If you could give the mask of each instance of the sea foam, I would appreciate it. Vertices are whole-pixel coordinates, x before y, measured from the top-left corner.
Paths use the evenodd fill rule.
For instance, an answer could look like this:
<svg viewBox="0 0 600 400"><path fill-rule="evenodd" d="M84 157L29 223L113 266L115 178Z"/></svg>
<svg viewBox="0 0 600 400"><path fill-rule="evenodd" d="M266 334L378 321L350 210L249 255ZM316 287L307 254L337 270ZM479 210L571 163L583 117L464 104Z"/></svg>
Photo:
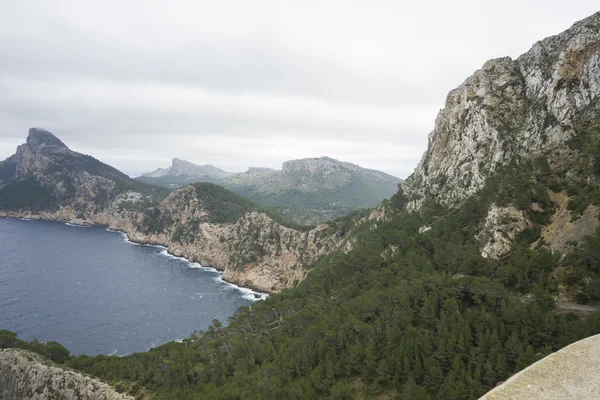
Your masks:
<svg viewBox="0 0 600 400"><path fill-rule="evenodd" d="M269 294L260 292L233 284L223 280L222 277L223 273L212 267L205 267L196 262L192 262L184 257L176 256L169 253L167 247L159 245L145 244L137 243L130 240L128 236L124 232L110 229L106 227L106 231L121 234L125 243L136 245L140 245L162 249L159 254L165 257L186 263L189 268L199 269L218 274L214 279L218 282L231 289L236 290L242 293L242 297L247 300L254 301L263 300L267 298Z"/></svg>

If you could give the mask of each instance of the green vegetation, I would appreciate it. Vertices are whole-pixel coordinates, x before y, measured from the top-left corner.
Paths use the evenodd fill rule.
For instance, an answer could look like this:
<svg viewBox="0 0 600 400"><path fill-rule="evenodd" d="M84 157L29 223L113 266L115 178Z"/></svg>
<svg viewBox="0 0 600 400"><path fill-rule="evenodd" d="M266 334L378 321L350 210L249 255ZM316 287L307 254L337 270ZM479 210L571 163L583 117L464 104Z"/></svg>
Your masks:
<svg viewBox="0 0 600 400"><path fill-rule="evenodd" d="M25 178L25 179L11 183L4 187L0 191L0 209L9 210L24 210L37 211L53 209L58 205L58 201L51 192L34 178Z"/></svg>
<svg viewBox="0 0 600 400"><path fill-rule="evenodd" d="M349 214L359 209L376 206L385 198L391 196L396 188L388 183L380 185L353 177L350 182L339 187L314 187L311 191L300 190L296 188L288 188L282 184L282 188L274 188L251 185L238 185L227 182L223 183L225 187L255 202L273 209L300 224L306 225L317 224ZM293 186L294 182L287 185Z"/></svg>
<svg viewBox="0 0 600 400"><path fill-rule="evenodd" d="M114 384L135 395L147 390L162 399L273 399L329 399L374 398L380 395L398 399L474 399L522 368L572 342L600 331L600 312L584 318L568 313L556 313L550 293L556 290L557 283L552 271L561 258L542 249L533 250L528 245L539 237L539 224L545 223L552 212L543 184L549 178L544 172L543 161L509 168L489 183L488 188L458 208L445 212L435 203L428 202L421 215L402 212L406 199L401 190L384 204L391 219L384 222L366 221L357 225L340 218L338 228L348 230L351 225L358 244L349 253L337 252L321 259L302 283L249 308L241 307L229 320L226 327L216 320L206 331L198 331L181 343L169 343L146 352L123 357L89 356L70 357L65 364ZM515 205L531 217L535 225L515 241L512 255L505 260L493 261L481 257L475 234L491 202ZM584 276L600 273L600 237L595 235L566 259ZM585 301L596 301L600 286L600 279L593 279L584 293ZM214 192L226 194L213 186L202 186L198 195L204 198ZM241 212L245 203L233 203L229 213ZM533 293L533 302L522 302L520 293ZM433 228L429 231L418 235L419 228L426 224Z"/></svg>
<svg viewBox="0 0 600 400"><path fill-rule="evenodd" d="M248 199L237 194L219 185L206 182L192 184L193 185L197 199L202 202L203 207L210 215L211 222L222 223L234 223L245 214L255 211L264 213L274 220L282 225L299 230L308 230L313 227L301 225L287 219L268 207L261 206Z"/></svg>
<svg viewBox="0 0 600 400"><path fill-rule="evenodd" d="M16 334L13 332L5 330L0 330L0 349L13 348L17 348L31 351L40 354L45 357L54 362L61 364L65 363L70 358L70 352L65 347L54 341L48 342L46 343L40 342L36 339L29 342L18 339Z"/></svg>
<svg viewBox="0 0 600 400"><path fill-rule="evenodd" d="M518 160L489 179L484 189L457 208L446 210L428 196L420 214L403 211L408 200L401 189L385 203L386 221L370 221L360 218L362 214L338 219L334 228L341 234L352 234L357 244L350 252L338 251L320 259L305 280L295 287L236 311L225 326L217 320L204 331L197 331L180 343L168 343L146 352L122 357L96 356L67 357L65 365L100 378L138 396L148 392L161 399L348 399L357 398L430 399L441 398L451 400L475 399L516 372L569 343L600 332L600 311L583 316L555 309L553 296L562 284L577 292L576 300L583 303L600 303L600 230L565 255L549 253L541 244L531 248L555 211L546 189L571 190L574 204L589 202L586 191L572 189L577 185L551 170L547 160L541 157L531 162ZM527 216L532 225L513 240L511 255L498 261L481 257L477 235L492 203L502 206L513 205ZM233 222L249 211L261 210L254 203L211 183L194 184L194 194L216 222ZM147 214L149 229L161 230L169 221L155 209L148 209ZM179 238L184 241L190 233L182 228ZM418 229L426 225L432 228L420 235ZM584 164L595 163L596 152ZM9 333L5 342L16 341ZM257 246L253 251L259 255L263 249Z"/></svg>
<svg viewBox="0 0 600 400"><path fill-rule="evenodd" d="M212 222L221 223L234 223L246 213L257 210L257 206L251 201L245 198L235 194L221 186L210 183L202 182L204 183L196 183L192 185L194 189L197 199L202 202L203 208L210 214Z"/></svg>

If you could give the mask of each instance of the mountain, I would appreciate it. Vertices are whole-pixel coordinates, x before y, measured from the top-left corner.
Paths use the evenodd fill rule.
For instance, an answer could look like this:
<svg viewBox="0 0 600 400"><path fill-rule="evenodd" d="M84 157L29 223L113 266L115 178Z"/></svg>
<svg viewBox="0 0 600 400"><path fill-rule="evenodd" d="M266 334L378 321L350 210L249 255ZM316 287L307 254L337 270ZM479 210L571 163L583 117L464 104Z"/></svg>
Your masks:
<svg viewBox="0 0 600 400"><path fill-rule="evenodd" d="M142 183L91 157L73 151L50 132L37 128L31 128L25 144L19 146L15 154L0 164L3 180L0 189L0 216L49 219L79 224L101 224L125 232L133 241L166 246L171 253L224 271L224 279L265 292L277 292L301 282L316 259L343 244L345 231L337 229L348 222L339 221L309 229L298 225L220 186L206 182L193 184L171 191ZM176 161L173 170L184 171L189 170L187 163Z"/></svg>
<svg viewBox="0 0 600 400"><path fill-rule="evenodd" d="M310 270L302 281L247 308L239 308L224 327L219 321L185 339L125 357L70 357L62 363L108 382L120 382L124 391L141 398L188 399L274 398L323 399L381 398L462 400L479 398L515 373L571 343L600 332L600 232L598 225L600 190L600 12L537 44L517 60L506 58L491 60L450 94L437 119L427 149L415 171L391 198L362 216L347 217L304 235L291 232L282 240L282 228L269 232L252 211L229 231L200 250L203 255L239 232L250 241L239 248L252 250L255 257L267 256L282 260L312 248ZM248 209L246 201L207 183L175 191L168 199L138 215L136 220L158 236L177 217L182 243L194 242L189 251L218 236L210 222L199 239L193 223L187 231L185 218L232 221ZM587 359L559 358L559 372ZM229 211L223 214L211 204L222 204L224 194ZM291 239L298 247L287 247L288 253L280 258L278 253ZM225 254L238 248L234 244L217 254ZM256 234L263 245L254 246ZM299 270L294 263L288 273Z"/></svg>
<svg viewBox="0 0 600 400"><path fill-rule="evenodd" d="M565 251L573 243L594 232L598 225L597 219L600 202L600 163L598 159L600 126L600 65L598 61L600 24L596 15L578 23L562 34L545 39L535 44L532 49L515 60L508 57L491 60L447 96L445 108L437 116L434 130L430 135L428 148L417 168L403 186L409 210L418 211L427 203L453 208L476 196L486 205L485 221L478 234L483 243L482 255L496 258L506 255L515 236L527 229L545 228L541 238L551 251Z"/></svg>
<svg viewBox="0 0 600 400"><path fill-rule="evenodd" d="M129 190L137 190L150 197L156 196L152 189L90 156L71 151L63 142L48 131L38 128L30 128L26 143L19 145L15 154L4 161L0 163L0 209L24 209L37 211L58 209L62 207L70 207L79 212L83 212L90 207L97 210L106 207L116 196Z"/></svg>
<svg viewBox="0 0 600 400"><path fill-rule="evenodd" d="M160 168L149 173L145 173L136 179L149 184L175 186L183 186L190 183L199 182L216 182L232 174L211 165L207 165L199 166L188 161L177 158L173 158L171 167L165 168Z"/></svg>
<svg viewBox="0 0 600 400"><path fill-rule="evenodd" d="M348 214L359 209L373 207L396 192L400 179L379 171L363 168L357 165L325 157L286 161L280 170L252 167L243 173L230 174L211 166L200 167L174 158L173 167L160 169L135 179L149 183L179 186L196 181L207 181L217 183L260 204L273 208L283 215L302 225L313 225Z"/></svg>
<svg viewBox="0 0 600 400"><path fill-rule="evenodd" d="M285 161L280 171L267 170L263 171L252 169L244 173L233 175L220 182L223 186L256 202L274 208L280 213L299 223L308 225L319 223L348 214L359 209L374 207L384 199L392 196L396 191L401 179L379 171L363 168L357 165L325 157Z"/></svg>

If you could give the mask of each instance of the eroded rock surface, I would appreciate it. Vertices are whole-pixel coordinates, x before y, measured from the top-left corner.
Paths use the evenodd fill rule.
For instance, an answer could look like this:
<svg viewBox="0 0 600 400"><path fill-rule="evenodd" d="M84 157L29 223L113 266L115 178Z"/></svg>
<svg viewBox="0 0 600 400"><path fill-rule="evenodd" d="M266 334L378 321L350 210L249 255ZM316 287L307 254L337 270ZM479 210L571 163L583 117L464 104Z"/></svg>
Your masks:
<svg viewBox="0 0 600 400"><path fill-rule="evenodd" d="M72 371L66 370L50 365L42 357L32 353L15 349L0 350L0 400L52 400L56 399L67 400L131 400L134 398L117 393L112 387L97 380Z"/></svg>
<svg viewBox="0 0 600 400"><path fill-rule="evenodd" d="M567 144L574 134L576 126L586 120L598 119L600 111L600 12L575 24L565 32L536 43L532 49L515 60L505 57L488 61L461 85L448 94L445 106L438 115L429 138L428 148L413 175L403 183L403 188L409 199L408 210L419 210L426 195L445 206L457 205L483 188L487 178L493 175L499 167L534 159L542 154L546 157L553 171L563 171L569 179L582 179L581 174L573 173L575 153Z"/></svg>

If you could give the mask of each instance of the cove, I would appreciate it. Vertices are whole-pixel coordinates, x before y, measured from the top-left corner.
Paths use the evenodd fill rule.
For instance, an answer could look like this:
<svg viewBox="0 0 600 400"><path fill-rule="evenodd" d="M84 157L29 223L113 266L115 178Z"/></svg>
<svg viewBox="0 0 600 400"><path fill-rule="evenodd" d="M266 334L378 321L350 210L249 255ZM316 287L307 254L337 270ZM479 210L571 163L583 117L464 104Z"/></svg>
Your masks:
<svg viewBox="0 0 600 400"><path fill-rule="evenodd" d="M163 247L142 245L129 242L124 234L98 226L87 227L73 226L61 222L0 219L0 328L14 331L24 340L58 341L75 354L90 354L123 355L146 350L166 342L186 337L194 331L207 328L215 318L225 323L238 307L251 305L255 300L264 296L222 281L220 272L168 254Z"/></svg>

